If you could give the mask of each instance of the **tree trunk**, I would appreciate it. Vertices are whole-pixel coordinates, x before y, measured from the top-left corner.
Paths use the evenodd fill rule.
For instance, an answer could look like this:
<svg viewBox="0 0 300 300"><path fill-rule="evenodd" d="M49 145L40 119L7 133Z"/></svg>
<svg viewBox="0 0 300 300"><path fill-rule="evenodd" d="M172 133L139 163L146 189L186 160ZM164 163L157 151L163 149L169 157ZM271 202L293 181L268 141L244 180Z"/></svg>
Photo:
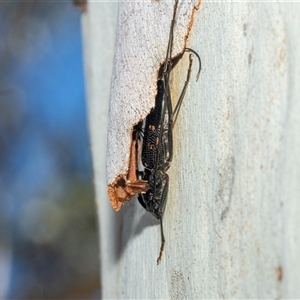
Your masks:
<svg viewBox="0 0 300 300"><path fill-rule="evenodd" d="M105 168L108 103L112 68L118 3L104 3L90 2L83 23L90 131L97 201L99 214L102 293L103 299L136 299L271 298L300 298L300 169L300 45L299 41L300 21L300 3L214 2L203 2L196 15L187 46L197 51L202 59L202 71L198 83L193 79L197 66L195 60L192 78L174 129L174 151L172 164L168 172L170 179L168 201L163 221L166 239L165 251L161 262L157 267L156 260L160 245L160 231L158 221L143 209L135 198L123 206L120 212L114 212L107 197ZM173 73L171 87L177 94L186 77L186 64L184 59ZM131 16L133 27L139 16L137 12ZM160 26L160 20L153 20L152 26Z"/></svg>

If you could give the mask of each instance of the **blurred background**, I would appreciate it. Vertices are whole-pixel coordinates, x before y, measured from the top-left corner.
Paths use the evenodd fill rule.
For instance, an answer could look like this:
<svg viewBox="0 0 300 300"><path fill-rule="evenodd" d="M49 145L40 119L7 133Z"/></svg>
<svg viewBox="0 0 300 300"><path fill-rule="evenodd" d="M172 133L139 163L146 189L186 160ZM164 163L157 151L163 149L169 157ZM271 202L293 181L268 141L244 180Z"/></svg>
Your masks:
<svg viewBox="0 0 300 300"><path fill-rule="evenodd" d="M99 258L96 212L93 193L91 159L89 149L85 99L80 22L82 11L74 6L72 1L8 1L0 1L0 299L99 299Z"/></svg>

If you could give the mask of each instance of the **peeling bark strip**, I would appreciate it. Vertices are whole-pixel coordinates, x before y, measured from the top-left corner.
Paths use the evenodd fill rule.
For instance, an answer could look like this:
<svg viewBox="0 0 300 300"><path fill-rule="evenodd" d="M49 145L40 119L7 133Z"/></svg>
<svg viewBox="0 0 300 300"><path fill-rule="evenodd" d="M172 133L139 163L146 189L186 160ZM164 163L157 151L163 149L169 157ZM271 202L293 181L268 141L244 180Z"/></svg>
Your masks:
<svg viewBox="0 0 300 300"><path fill-rule="evenodd" d="M114 210L119 211L124 202L129 200L135 195L142 192L146 192L148 189L148 185L147 181L143 180L138 180L137 178L136 171L138 167L138 157L140 150L140 141L138 137L139 133L136 131L140 128L135 126L133 131L131 144L129 166L127 174L119 174L112 184L108 185L108 195L112 206Z"/></svg>
<svg viewBox="0 0 300 300"><path fill-rule="evenodd" d="M107 180L109 197L114 209L119 210L124 202L129 200L135 191L141 192L146 186L140 186L136 189L131 189L129 177L129 166L132 162L132 130L133 126L146 117L155 104L156 87L158 71L164 60L169 38L169 33L174 5L174 1L144 2L135 2L125 1L120 4L118 29L111 90L108 132L107 159ZM184 51L193 20L194 11L200 6L200 0L187 1L179 1L175 23L172 56L175 57Z"/></svg>

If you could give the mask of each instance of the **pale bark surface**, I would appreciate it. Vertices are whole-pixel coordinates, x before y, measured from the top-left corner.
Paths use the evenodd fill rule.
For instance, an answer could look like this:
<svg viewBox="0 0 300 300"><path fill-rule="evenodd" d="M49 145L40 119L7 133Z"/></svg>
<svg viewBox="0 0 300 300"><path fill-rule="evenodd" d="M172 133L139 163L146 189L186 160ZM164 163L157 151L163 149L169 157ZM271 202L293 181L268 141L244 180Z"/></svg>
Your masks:
<svg viewBox="0 0 300 300"><path fill-rule="evenodd" d="M115 36L113 25L117 23L117 3L90 2L88 12L84 19L85 51L91 139L100 229L102 293L103 299L160 299L244 298L300 298L300 125L300 43L299 39L300 23L300 3L273 3L262 2L224 3L204 1L197 13L188 46L200 54L203 67L199 82L191 81L174 130L174 158L169 173L170 179L169 195L164 220L166 247L161 265L155 266L160 244L160 234L158 222L137 203L136 198L124 205L120 212L115 213L110 206L106 193L105 165L108 101ZM173 80L174 94L178 93L186 75L186 66L184 62L175 70ZM152 25L158 26L159 20Z"/></svg>

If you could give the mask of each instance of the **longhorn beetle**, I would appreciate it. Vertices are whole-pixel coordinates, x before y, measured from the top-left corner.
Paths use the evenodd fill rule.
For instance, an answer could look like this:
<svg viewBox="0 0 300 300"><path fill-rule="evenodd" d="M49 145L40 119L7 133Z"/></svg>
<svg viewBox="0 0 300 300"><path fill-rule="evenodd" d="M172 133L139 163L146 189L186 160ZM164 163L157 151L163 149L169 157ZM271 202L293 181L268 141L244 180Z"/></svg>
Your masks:
<svg viewBox="0 0 300 300"><path fill-rule="evenodd" d="M197 75L197 81L200 74L201 68L201 61L199 56L193 49L186 48L184 52L178 56L172 59L173 33L177 8L178 4L178 0L176 0L174 5L173 18L171 24L167 52L165 61L160 68L157 83L157 92L155 100L155 105L145 119L144 124L144 129L140 128L141 133L138 138L143 138L141 160L144 167L143 171L137 171L141 179L148 182L148 188L146 192L139 192L138 199L141 205L150 213L160 220L161 236L161 243L160 252L157 261L157 265L160 261L164 250L165 239L163 229L163 224L162 220L167 199L169 180L168 174L166 173L170 166L173 154L173 128L184 97L190 79L192 64L192 54L189 55L189 66L185 83L177 103L173 111L169 82L170 72L181 58L185 52L193 53L198 58L199 64L199 69ZM140 122L138 126L142 126Z"/></svg>

